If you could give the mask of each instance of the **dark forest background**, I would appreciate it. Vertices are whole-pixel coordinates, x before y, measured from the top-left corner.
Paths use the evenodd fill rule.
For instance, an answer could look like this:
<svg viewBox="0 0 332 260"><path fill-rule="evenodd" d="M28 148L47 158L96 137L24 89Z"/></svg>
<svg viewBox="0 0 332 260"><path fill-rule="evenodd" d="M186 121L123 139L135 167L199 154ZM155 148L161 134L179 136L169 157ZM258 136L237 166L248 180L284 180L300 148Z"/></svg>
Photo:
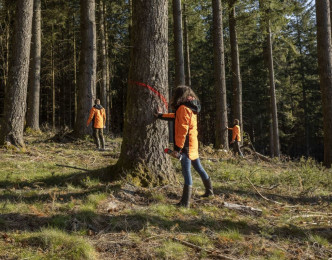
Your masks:
<svg viewBox="0 0 332 260"><path fill-rule="evenodd" d="M305 0L283 1L271 0L270 5L274 63L281 153L291 157L311 156L319 160L323 160L323 126L321 98L318 73L316 23L314 2ZM57 130L74 127L76 108L75 104L80 52L80 4L78 0L69 1L61 0L41 0L42 30L40 126L41 130ZM270 130L271 122L269 88L265 38L261 24L261 14L258 1L250 0L243 0L236 5L237 19L237 32L243 92L243 126L245 141L250 139L257 151L265 155L270 155ZM202 112L199 117L199 140L206 145L213 144L215 140L215 120L216 112L215 103L212 26L212 3L207 0L186 0L181 3L186 5L182 16L187 20L187 24L191 77L191 85L202 101ZM110 113L109 134L113 136L122 136L130 56L130 2L121 0L105 1L105 16L107 36L110 82ZM10 42L14 21L15 8L13 2L0 0L0 117L3 117L5 94L8 77L8 64L12 47ZM223 21L226 74L228 118L232 122L232 78L229 27L229 2L223 1ZM175 88L174 78L175 74L174 58L172 6L169 2L169 89ZM97 97L100 97L101 59L97 61ZM100 41L99 36L98 8L96 8L97 47Z"/></svg>

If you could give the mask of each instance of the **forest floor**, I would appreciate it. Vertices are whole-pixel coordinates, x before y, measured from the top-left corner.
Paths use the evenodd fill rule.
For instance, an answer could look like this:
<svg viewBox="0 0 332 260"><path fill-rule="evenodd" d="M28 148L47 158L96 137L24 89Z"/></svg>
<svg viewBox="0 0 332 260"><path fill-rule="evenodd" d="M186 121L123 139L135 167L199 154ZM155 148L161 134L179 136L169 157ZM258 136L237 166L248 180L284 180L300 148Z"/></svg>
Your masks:
<svg viewBox="0 0 332 260"><path fill-rule="evenodd" d="M91 140L65 142L64 138L54 138L49 134L30 134L25 137L27 148L26 152L4 149L0 149L0 259L332 259L332 171L324 168L313 160L284 161L276 160L269 162L260 161L250 154L244 159L233 158L230 154L217 152L210 147L204 147L201 151L202 163L213 181L215 194L214 199L200 200L199 195L203 193L203 184L194 172L194 195L191 209L179 208L174 205L179 200L182 189L182 179L179 160L173 160L178 176L179 183L161 187L149 188L138 187L125 181L112 182L99 178L110 173L110 166L116 163L120 151L121 139L107 139L107 151L97 152ZM238 209L232 208L234 204L241 205Z"/></svg>

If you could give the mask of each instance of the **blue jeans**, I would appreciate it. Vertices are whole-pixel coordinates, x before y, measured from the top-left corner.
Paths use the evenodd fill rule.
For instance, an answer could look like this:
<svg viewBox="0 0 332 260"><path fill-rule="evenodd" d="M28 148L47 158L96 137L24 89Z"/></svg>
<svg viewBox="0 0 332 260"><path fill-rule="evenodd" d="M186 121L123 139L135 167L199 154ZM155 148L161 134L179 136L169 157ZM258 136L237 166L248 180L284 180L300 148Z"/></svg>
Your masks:
<svg viewBox="0 0 332 260"><path fill-rule="evenodd" d="M181 166L182 164L182 172L184 179L186 185L192 185L191 166L192 164L194 168L199 174L202 179L202 180L206 180L210 178L202 166L199 158L195 160L191 161L186 153L182 153Z"/></svg>

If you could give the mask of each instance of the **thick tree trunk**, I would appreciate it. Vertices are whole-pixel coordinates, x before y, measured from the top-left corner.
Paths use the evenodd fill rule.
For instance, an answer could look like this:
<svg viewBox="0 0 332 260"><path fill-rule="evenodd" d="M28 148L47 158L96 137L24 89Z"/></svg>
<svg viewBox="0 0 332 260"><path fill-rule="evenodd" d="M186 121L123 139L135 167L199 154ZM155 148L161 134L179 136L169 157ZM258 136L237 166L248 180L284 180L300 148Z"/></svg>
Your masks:
<svg viewBox="0 0 332 260"><path fill-rule="evenodd" d="M233 120L237 118L240 122L240 127L243 131L242 110L242 83L241 79L240 70L239 54L237 37L236 26L236 17L235 6L236 0L230 0L229 20L230 36L231 52L232 74L233 96Z"/></svg>
<svg viewBox="0 0 332 260"><path fill-rule="evenodd" d="M32 34L31 55L30 53L31 58L31 62L29 74L29 86L28 99L27 122L27 126L34 130L39 131L39 118L40 96L40 72L41 66L40 68L41 60L41 0L34 0L34 11L32 29L33 30Z"/></svg>
<svg viewBox="0 0 332 260"><path fill-rule="evenodd" d="M226 88L225 75L224 49L223 36L222 11L221 0L212 0L213 16L213 33L214 57L215 79L216 106L216 141L215 145L217 149L218 148L228 149L228 133L227 126L228 128L227 113Z"/></svg>
<svg viewBox="0 0 332 260"><path fill-rule="evenodd" d="M175 84L176 86L183 85L185 84L184 63L183 48L183 44L182 23L182 15L181 4L181 0L173 0L173 8L174 30L174 39L175 61Z"/></svg>
<svg viewBox="0 0 332 260"><path fill-rule="evenodd" d="M322 95L323 111L323 116L324 122L323 126L324 130L324 165L330 169L332 162L332 63L331 28L330 11L329 0L316 0L316 9L317 31L317 38L318 58L320 81L321 91Z"/></svg>
<svg viewBox="0 0 332 260"><path fill-rule="evenodd" d="M4 117L1 130L0 143L3 144L13 145L19 147L25 147L23 138L24 124L26 109L27 87L28 81L31 35L33 8L33 0L21 0L17 6L14 33L12 53L12 59L9 70L9 75L8 90L6 94Z"/></svg>
<svg viewBox="0 0 332 260"><path fill-rule="evenodd" d="M103 0L100 0L99 3L99 10L98 8L99 14L99 21L100 49L101 69L101 75L102 73L100 84L100 98L102 106L107 107L107 88L106 84L107 80L107 66L106 45L105 33L104 16L104 4Z"/></svg>
<svg viewBox="0 0 332 260"><path fill-rule="evenodd" d="M185 71L185 83L187 86L191 86L191 79L190 60L190 50L189 46L188 27L188 22L186 10L186 4L183 4L183 13L184 35L184 43L185 57L184 61Z"/></svg>
<svg viewBox="0 0 332 260"><path fill-rule="evenodd" d="M93 104L93 101L96 97L96 35L95 12L95 0L81 0L81 42L81 51L79 67L79 74L78 97L77 118L75 126L75 134L78 136L83 136L91 133L91 126L87 129L86 124L89 114L89 112Z"/></svg>
<svg viewBox="0 0 332 260"><path fill-rule="evenodd" d="M124 175L126 169L133 172L138 171L141 182L144 185L158 184L174 180L171 161L169 156L165 155L163 151L168 145L168 131L167 122L156 120L154 116L158 106L165 107L162 101L153 92L146 88L137 84L139 82L152 86L159 92L167 98L168 96L168 40L168 0L146 0L144 1L133 1L132 28L131 42L132 46L131 60L127 96L127 104L125 116L125 122L121 154L117 166Z"/></svg>

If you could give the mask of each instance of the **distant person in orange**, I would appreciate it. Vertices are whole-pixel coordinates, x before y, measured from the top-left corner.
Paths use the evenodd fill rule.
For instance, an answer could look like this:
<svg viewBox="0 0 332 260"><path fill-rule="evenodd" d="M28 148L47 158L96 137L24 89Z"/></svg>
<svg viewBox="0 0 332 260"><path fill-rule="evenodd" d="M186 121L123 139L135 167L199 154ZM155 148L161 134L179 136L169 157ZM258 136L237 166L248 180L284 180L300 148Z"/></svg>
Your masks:
<svg viewBox="0 0 332 260"><path fill-rule="evenodd" d="M234 154L238 153L240 157L243 157L243 155L240 149L241 136L241 132L239 124L239 120L237 119L235 119L233 124L234 124L233 128L228 128L228 130L232 130L232 141L229 143L233 144L233 148Z"/></svg>
<svg viewBox="0 0 332 260"><path fill-rule="evenodd" d="M105 142L103 134L103 129L105 128L106 122L106 116L105 109L101 106L99 98L95 100L95 105L91 108L89 117L87 123L87 128L92 120L93 124L92 123L93 128L93 136L98 150L104 151L105 149ZM100 139L101 141L101 146L100 143Z"/></svg>

